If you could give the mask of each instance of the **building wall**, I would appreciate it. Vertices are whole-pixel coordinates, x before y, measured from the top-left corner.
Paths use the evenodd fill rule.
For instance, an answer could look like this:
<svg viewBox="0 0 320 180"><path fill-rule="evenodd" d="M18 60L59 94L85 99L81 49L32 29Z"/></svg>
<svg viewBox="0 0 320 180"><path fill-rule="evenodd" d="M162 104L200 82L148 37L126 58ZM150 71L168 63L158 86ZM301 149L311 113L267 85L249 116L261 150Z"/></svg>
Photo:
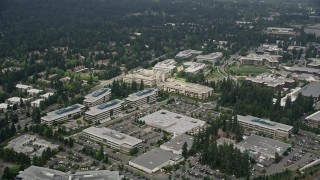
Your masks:
<svg viewBox="0 0 320 180"><path fill-rule="evenodd" d="M129 105L131 105L133 107L138 107L145 104L150 104L156 102L157 96L157 94L153 94L151 95L147 96L143 98L139 99L135 101L129 101L127 100L126 104ZM148 97L149 97L149 102L147 102Z"/></svg>
<svg viewBox="0 0 320 180"><path fill-rule="evenodd" d="M117 107L113 109L111 109L107 111L103 111L95 115L87 114L85 114L86 121L87 120L91 120L89 121L96 122L101 121L112 117L118 115L120 112L121 114L121 106L119 107ZM110 116L111 110L113 110L113 116Z"/></svg>
<svg viewBox="0 0 320 180"><path fill-rule="evenodd" d="M176 93L182 94L186 96L200 99L205 99L207 98L213 94L213 90L211 91L209 91L205 93L201 93L194 91L195 92L188 91L178 88L172 88L174 87L164 85L164 91L166 91Z"/></svg>
<svg viewBox="0 0 320 180"><path fill-rule="evenodd" d="M83 102L84 105L88 107L91 107L96 106L108 101L110 98L111 94L107 94L103 96L102 96L98 99L97 100L92 102L85 99Z"/></svg>

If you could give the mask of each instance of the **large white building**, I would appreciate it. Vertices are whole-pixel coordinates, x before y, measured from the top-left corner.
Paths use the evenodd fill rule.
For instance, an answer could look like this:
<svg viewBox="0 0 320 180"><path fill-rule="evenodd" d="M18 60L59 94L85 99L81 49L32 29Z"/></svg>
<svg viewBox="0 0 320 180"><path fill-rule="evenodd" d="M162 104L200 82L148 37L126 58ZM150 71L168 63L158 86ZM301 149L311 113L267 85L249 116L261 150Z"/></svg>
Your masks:
<svg viewBox="0 0 320 180"><path fill-rule="evenodd" d="M254 131L260 133L262 133L269 137L276 139L288 138L291 131L292 131L293 127L288 125L283 124L274 122L272 121L259 118L247 115L248 116L245 116L237 115L237 117L239 124L245 128L245 129Z"/></svg>
<svg viewBox="0 0 320 180"><path fill-rule="evenodd" d="M93 93L86 95L84 100L83 103L84 105L88 107L92 107L103 103L109 100L111 95L111 89L107 88L102 88L98 90L93 92Z"/></svg>
<svg viewBox="0 0 320 180"><path fill-rule="evenodd" d="M196 56L196 60L199 62L207 61L210 62L214 62L212 63L219 61L221 58L222 60L223 54L220 52L216 52L206 55L200 55Z"/></svg>
<svg viewBox="0 0 320 180"><path fill-rule="evenodd" d="M266 54L260 55L253 53L251 53L244 57L241 57L240 60L241 64L246 65L258 65L260 66L265 64L271 66L271 67L275 67L278 66L279 62L281 61L282 57L281 55L274 55Z"/></svg>
<svg viewBox="0 0 320 180"><path fill-rule="evenodd" d="M164 92L165 91L171 92L175 93L182 94L186 96L201 99L205 99L209 97L213 94L213 88L197 84L184 82L178 81L171 81L173 82L168 82L163 85Z"/></svg>
<svg viewBox="0 0 320 180"><path fill-rule="evenodd" d="M139 119L140 121L144 121L147 124L156 128L159 128L170 133L174 134L179 135L183 134L187 132L196 132L200 130L205 124L205 122L198 119L197 119L179 114L165 110L160 110L150 114L149 114Z"/></svg>
<svg viewBox="0 0 320 180"><path fill-rule="evenodd" d="M131 149L140 147L142 140L136 138L119 132L113 130L108 128L103 127L101 128L94 127L90 127L88 128L83 130L83 134L82 135L87 138L104 144L111 147L111 148L118 149L124 152L130 152Z"/></svg>
<svg viewBox="0 0 320 180"><path fill-rule="evenodd" d="M32 86L22 84L18 84L17 83L16 88L23 92L28 92L26 91L32 88Z"/></svg>
<svg viewBox="0 0 320 180"><path fill-rule="evenodd" d="M138 83L140 83L142 80L144 84L152 87L157 86L162 82L166 82L165 81L167 77L167 73L161 72L162 71L157 71L145 69L142 69L126 75L125 75L123 79L124 82L131 83L134 81Z"/></svg>
<svg viewBox="0 0 320 180"><path fill-rule="evenodd" d="M175 57L177 60L180 59L185 59L190 57L194 55L198 55L202 54L202 51L192 50L188 49L190 50L185 50L178 53Z"/></svg>
<svg viewBox="0 0 320 180"><path fill-rule="evenodd" d="M36 96L42 92L44 90L36 89L32 88L34 89L28 89L27 91L28 95L33 97Z"/></svg>
<svg viewBox="0 0 320 180"><path fill-rule="evenodd" d="M10 105L10 106L16 104L16 105L20 105L21 100L24 104L27 100L28 101L29 100L25 98L15 97L10 97L12 98L8 98L6 101L6 103Z"/></svg>
<svg viewBox="0 0 320 180"><path fill-rule="evenodd" d="M64 121L71 119L76 115L81 115L81 113L85 110L85 106L80 104L74 104L74 105L67 107L54 111L47 113L47 115L42 117L41 118L41 123L44 124L51 125L56 122L56 123Z"/></svg>
<svg viewBox="0 0 320 180"><path fill-rule="evenodd" d="M182 149L184 144L186 143L187 145L187 149L190 150L191 146L192 148L194 138L191 136L186 134L182 134L178 136L177 136L169 141L164 143L165 144L160 145L160 148L164 150L169 151L175 154L178 154L182 155Z"/></svg>
<svg viewBox="0 0 320 180"><path fill-rule="evenodd" d="M174 154L174 153L157 148L155 148L129 161L129 165L136 168L141 170L150 174L154 173L158 171L163 167L176 164L183 161L185 159L180 155Z"/></svg>
<svg viewBox="0 0 320 180"><path fill-rule="evenodd" d="M154 71L158 71L166 73L170 73L174 71L175 71L176 67L175 65L176 63L174 59L168 59L157 63L153 68Z"/></svg>
<svg viewBox="0 0 320 180"><path fill-rule="evenodd" d="M114 116L115 116L120 113L121 113L121 108L124 102L117 99L110 101L90 108L89 111L85 112L85 119L90 121L95 122L101 121L109 119Z"/></svg>
<svg viewBox="0 0 320 180"><path fill-rule="evenodd" d="M126 104L131 106L134 107L138 107L145 104L151 104L157 101L157 95L158 91L157 89L149 88L151 89L146 89L130 95L126 98Z"/></svg>
<svg viewBox="0 0 320 180"><path fill-rule="evenodd" d="M42 101L46 101L43 99L38 99L36 100L31 102L31 107L38 107L39 108Z"/></svg>
<svg viewBox="0 0 320 180"><path fill-rule="evenodd" d="M294 30L293 28L289 28L275 27L268 27L267 29L267 33L275 36L295 36L297 34Z"/></svg>

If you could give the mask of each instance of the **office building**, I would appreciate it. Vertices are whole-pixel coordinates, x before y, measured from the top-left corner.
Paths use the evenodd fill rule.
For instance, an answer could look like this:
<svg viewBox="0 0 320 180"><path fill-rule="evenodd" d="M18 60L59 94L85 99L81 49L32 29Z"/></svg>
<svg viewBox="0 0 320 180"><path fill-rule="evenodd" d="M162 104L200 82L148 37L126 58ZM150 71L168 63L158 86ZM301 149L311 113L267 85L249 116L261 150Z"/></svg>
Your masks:
<svg viewBox="0 0 320 180"><path fill-rule="evenodd" d="M263 44L259 46L256 51L257 54L265 54L278 55L282 53L282 49L277 46L279 45L273 44Z"/></svg>
<svg viewBox="0 0 320 180"><path fill-rule="evenodd" d="M315 102L318 101L319 101L320 95L320 82L312 82L308 84L303 87L295 94L296 96L300 93L304 96L308 97L312 97Z"/></svg>
<svg viewBox="0 0 320 180"><path fill-rule="evenodd" d="M39 108L40 107L40 103L43 101L46 101L43 99L38 99L36 100L31 102L31 107L35 107Z"/></svg>
<svg viewBox="0 0 320 180"><path fill-rule="evenodd" d="M320 111L318 111L314 113L305 118L305 122L309 125L315 127L319 127L320 123Z"/></svg>
<svg viewBox="0 0 320 180"><path fill-rule="evenodd" d="M32 89L32 86L22 84L18 84L17 83L16 88L23 92L27 92L27 90Z"/></svg>
<svg viewBox="0 0 320 180"><path fill-rule="evenodd" d="M37 89L36 89L32 88L34 89L29 89L27 90L27 94L32 97L34 97L41 93L43 90Z"/></svg>
<svg viewBox="0 0 320 180"><path fill-rule="evenodd" d="M47 115L42 117L41 118L41 123L43 124L52 125L53 123L57 123L65 121L71 119L77 115L81 115L84 110L85 110L85 106L84 106L80 104L74 104L74 105L67 107L54 111L47 113Z"/></svg>
<svg viewBox="0 0 320 180"><path fill-rule="evenodd" d="M80 171L76 172L73 174L60 171L43 167L33 166L33 165L22 171L21 170L17 176L16 175L16 180L120 180L119 172L117 171L102 170L96 171Z"/></svg>
<svg viewBox="0 0 320 180"><path fill-rule="evenodd" d="M10 106L15 104L19 106L21 101L24 103L25 103L29 100L28 99L17 97L10 97L12 98L8 98L6 101L6 103L10 105Z"/></svg>
<svg viewBox="0 0 320 180"><path fill-rule="evenodd" d="M251 135L242 141L237 144L236 147L242 152L248 152L248 153L256 156L257 157L261 157L262 155L262 159L269 158L274 159L275 157L275 153L278 153L281 157L285 151L292 146L289 144L284 143L277 140L255 135Z"/></svg>
<svg viewBox="0 0 320 180"><path fill-rule="evenodd" d="M160 148L164 150L172 152L172 153L182 155L182 149L184 144L186 143L187 145L187 149L190 150L191 146L192 148L194 138L193 137L186 134L182 134L178 136L177 136L169 141L164 143L165 144L160 145Z"/></svg>
<svg viewBox="0 0 320 180"><path fill-rule="evenodd" d="M299 51L304 51L305 49L305 47L301 46L288 46L287 50L289 53L293 53L295 51L297 53L301 52Z"/></svg>
<svg viewBox="0 0 320 180"><path fill-rule="evenodd" d="M124 76L123 81L128 83L132 83L134 80L136 83L140 83L142 80L144 84L149 86L152 87L158 86L161 82L165 82L166 79L168 75L166 73L159 71L150 70L146 69L143 69L130 73Z"/></svg>
<svg viewBox="0 0 320 180"><path fill-rule="evenodd" d="M150 114L149 114L139 119L140 121L144 121L147 124L156 128L159 128L170 133L174 134L179 135L183 134L187 132L192 132L199 131L205 124L205 122L198 119L171 112L166 110L160 110Z"/></svg>
<svg viewBox="0 0 320 180"><path fill-rule="evenodd" d="M151 89L146 89L130 95L126 98L126 104L133 107L138 107L142 105L148 104L152 104L152 103L156 102L157 98L158 89L157 91L157 89L149 88Z"/></svg>
<svg viewBox="0 0 320 180"><path fill-rule="evenodd" d="M267 29L267 33L274 36L296 36L297 34L294 30L293 28L288 28L272 27L268 27Z"/></svg>
<svg viewBox="0 0 320 180"><path fill-rule="evenodd" d="M276 139L288 138L290 133L291 133L293 127L291 126L263 119L257 118L258 117L248 116L250 115L245 116L237 115L237 117L239 124L247 130L250 130L255 132L264 134L268 137L270 137Z"/></svg>
<svg viewBox="0 0 320 180"><path fill-rule="evenodd" d="M294 87L295 81L292 79L287 78L283 76L278 76L273 74L265 73L263 74L261 74L255 77L248 77L247 76L246 81L250 82L254 85L260 87L266 87L271 88L274 90L281 90L284 88L290 88Z"/></svg>
<svg viewBox="0 0 320 180"><path fill-rule="evenodd" d="M214 63L222 59L223 55L221 52L213 52L213 53L206 55L199 55L195 57L197 58L194 58L198 61L196 62L203 62L205 61Z"/></svg>
<svg viewBox="0 0 320 180"><path fill-rule="evenodd" d="M213 95L213 88L197 84L184 82L178 81L173 81L171 82L166 82L163 86L163 90L169 92L181 94L186 96L195 98L200 99L205 99Z"/></svg>
<svg viewBox="0 0 320 180"><path fill-rule="evenodd" d="M54 95L54 93L53 92L50 92L40 95L40 98L42 98L46 100L50 98L49 97Z"/></svg>
<svg viewBox="0 0 320 180"><path fill-rule="evenodd" d="M283 66L283 67L286 71L298 73L303 73L315 75L320 75L320 70L315 68L304 67L294 66L289 67L287 66Z"/></svg>
<svg viewBox="0 0 320 180"><path fill-rule="evenodd" d="M309 34L313 34L317 37L320 37L320 24L314 24L316 25L311 25L306 27L304 30L305 33Z"/></svg>
<svg viewBox="0 0 320 180"><path fill-rule="evenodd" d="M186 68L185 69L184 71L189 74L195 74L201 71L206 69L207 67L206 65L202 63L192 62L187 62L182 65Z"/></svg>
<svg viewBox="0 0 320 180"><path fill-rule="evenodd" d="M241 57L240 60L241 64L246 65L252 65L261 66L265 64L271 66L271 67L275 67L278 66L279 62L282 58L282 56L278 55L274 55L266 54L260 55L252 53L244 57Z"/></svg>
<svg viewBox="0 0 320 180"><path fill-rule="evenodd" d="M90 108L89 111L85 112L85 119L93 122L97 122L110 119L110 118L119 114L120 112L121 114L121 108L124 102L117 99L110 101Z"/></svg>
<svg viewBox="0 0 320 180"><path fill-rule="evenodd" d="M159 71L165 73L171 73L175 71L176 69L175 63L176 65L176 63L174 59L168 59L157 63L153 68L154 71Z"/></svg>
<svg viewBox="0 0 320 180"><path fill-rule="evenodd" d="M320 58L310 58L307 60L311 61L306 65L309 67L314 68L318 68L319 70L320 66Z"/></svg>
<svg viewBox="0 0 320 180"><path fill-rule="evenodd" d="M93 92L93 93L86 95L84 101L83 99L83 104L88 107L92 107L103 103L109 100L111 95L111 89L107 88L102 88L98 90Z"/></svg>
<svg viewBox="0 0 320 180"><path fill-rule="evenodd" d="M186 59L191 57L195 55L199 55L202 54L202 51L192 50L188 49L190 50L185 50L178 53L175 57L175 59L179 60L183 59Z"/></svg>
<svg viewBox="0 0 320 180"><path fill-rule="evenodd" d="M90 127L88 128L83 130L82 133L83 137L102 143L112 148L117 149L124 152L130 152L131 149L135 148L139 148L142 142L142 140L136 138L104 127L100 128L94 127Z"/></svg>
<svg viewBox="0 0 320 180"><path fill-rule="evenodd" d="M178 164L178 163L183 161L185 159L180 155L174 154L174 153L157 148L155 148L139 156L134 159L129 161L129 165L136 168L141 170L150 174L154 173L160 170L161 168L166 166Z"/></svg>

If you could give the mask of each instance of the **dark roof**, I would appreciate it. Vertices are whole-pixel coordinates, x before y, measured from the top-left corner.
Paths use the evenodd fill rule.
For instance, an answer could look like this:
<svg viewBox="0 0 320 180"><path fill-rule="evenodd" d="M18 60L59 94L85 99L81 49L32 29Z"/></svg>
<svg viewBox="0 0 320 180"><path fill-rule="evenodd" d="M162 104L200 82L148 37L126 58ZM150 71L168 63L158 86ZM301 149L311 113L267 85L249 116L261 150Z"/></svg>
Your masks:
<svg viewBox="0 0 320 180"><path fill-rule="evenodd" d="M311 96L315 98L316 98L320 97L320 82L312 82L302 88L299 92L304 96L309 96L307 97Z"/></svg>

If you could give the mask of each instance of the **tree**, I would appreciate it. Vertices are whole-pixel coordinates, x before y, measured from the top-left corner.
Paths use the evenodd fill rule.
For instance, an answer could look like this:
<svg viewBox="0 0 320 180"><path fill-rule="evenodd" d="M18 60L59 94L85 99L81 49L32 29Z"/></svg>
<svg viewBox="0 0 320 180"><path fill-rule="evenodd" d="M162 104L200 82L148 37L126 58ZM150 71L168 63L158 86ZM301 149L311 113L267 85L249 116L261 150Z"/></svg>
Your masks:
<svg viewBox="0 0 320 180"><path fill-rule="evenodd" d="M275 152L275 163L279 163L281 160L281 158L279 154L277 153L279 152Z"/></svg>
<svg viewBox="0 0 320 180"><path fill-rule="evenodd" d="M34 108L32 112L32 119L34 123L39 124L41 123L41 113L39 108Z"/></svg>
<svg viewBox="0 0 320 180"><path fill-rule="evenodd" d="M140 91L144 89L144 81L142 79L139 85L139 89Z"/></svg>
<svg viewBox="0 0 320 180"><path fill-rule="evenodd" d="M188 155L188 146L187 142L185 142L182 147L182 156L186 159Z"/></svg>

